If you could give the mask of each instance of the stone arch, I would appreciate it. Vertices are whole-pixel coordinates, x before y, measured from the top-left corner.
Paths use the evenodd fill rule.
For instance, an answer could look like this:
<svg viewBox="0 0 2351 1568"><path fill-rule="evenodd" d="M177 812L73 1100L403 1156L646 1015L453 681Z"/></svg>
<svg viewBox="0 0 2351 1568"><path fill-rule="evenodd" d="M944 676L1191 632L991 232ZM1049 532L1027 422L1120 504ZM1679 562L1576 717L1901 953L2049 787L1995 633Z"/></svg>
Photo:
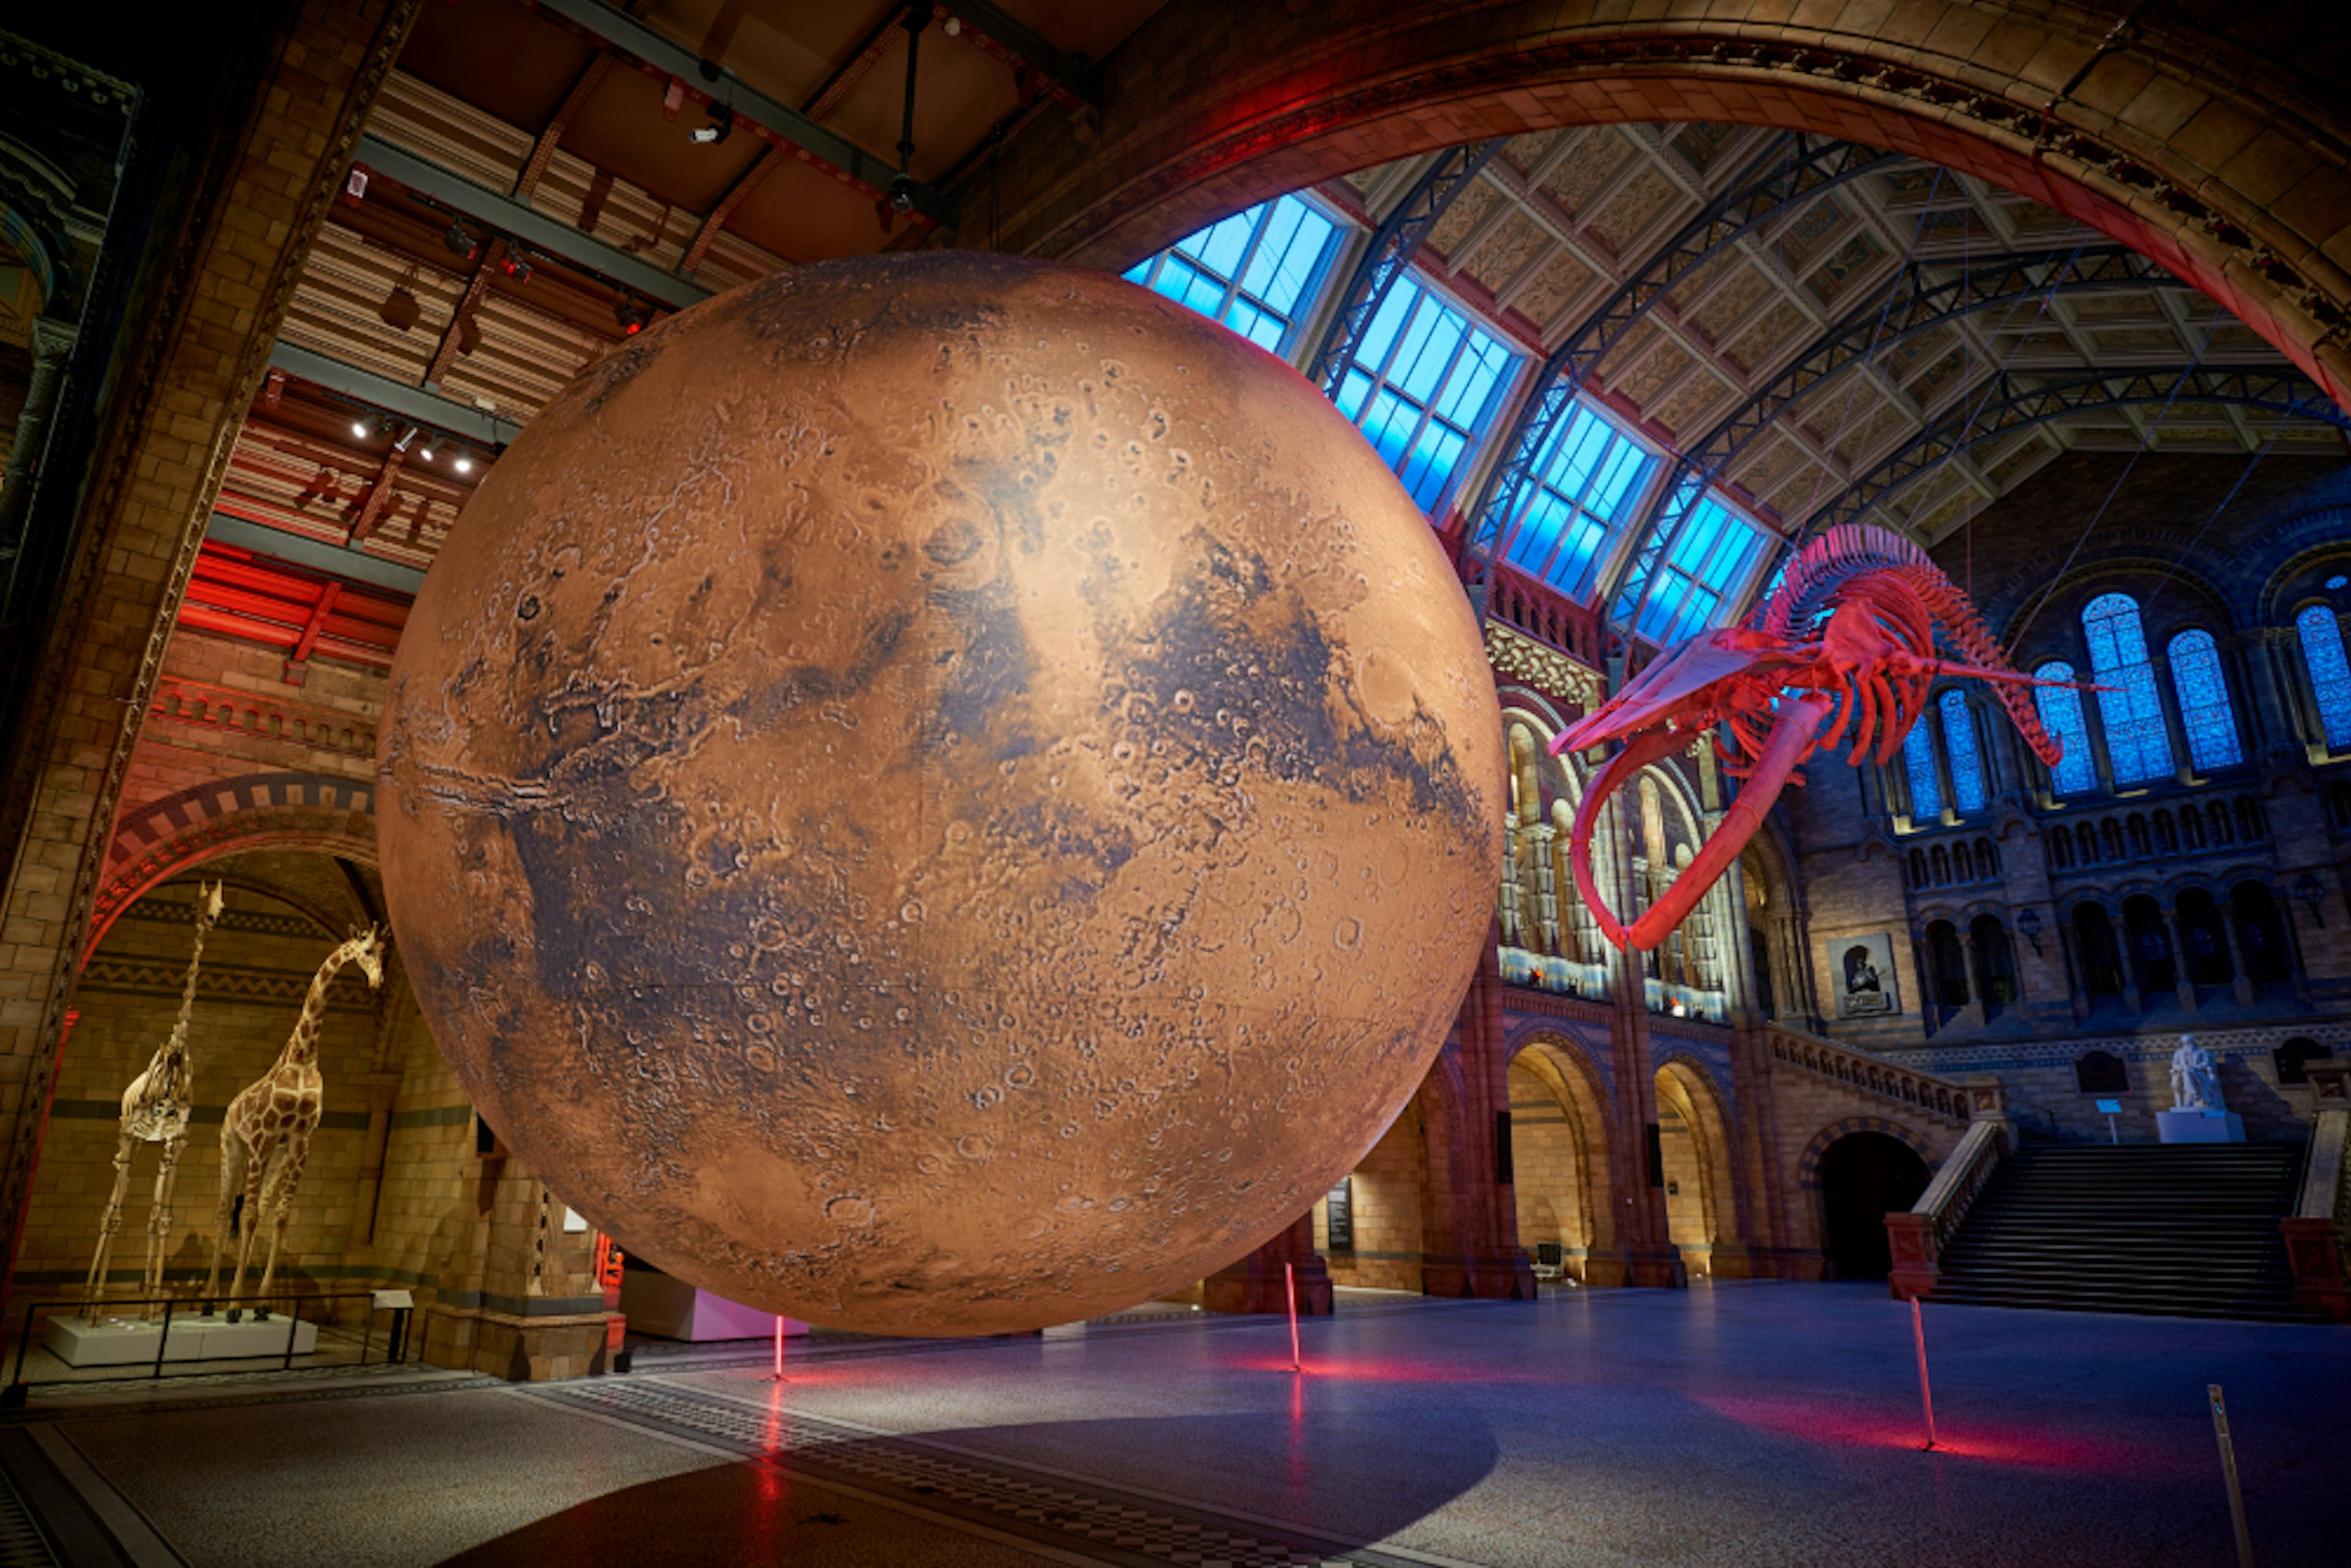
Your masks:
<svg viewBox="0 0 2351 1568"><path fill-rule="evenodd" d="M1907 1145L1926 1162L1930 1171L1939 1166L1943 1155L1931 1140L1899 1121L1876 1116L1844 1118L1819 1130L1800 1155L1797 1166L1797 1185L1801 1190L1816 1192L1820 1190L1819 1164L1828 1147L1847 1134L1857 1132L1880 1132Z"/></svg>
<svg viewBox="0 0 2351 1568"><path fill-rule="evenodd" d="M2351 507L2330 506L2303 514L2265 533L2259 543L2268 565L2260 574L2258 597L2246 614L2247 623L2290 627L2295 613L2320 596L2307 586L2310 579L2321 576L2322 566L2351 572Z"/></svg>
<svg viewBox="0 0 2351 1568"><path fill-rule="evenodd" d="M1696 1176L1697 1193L1675 1190L1687 1181L1676 1172L1683 1163L1670 1123L1661 1134L1667 1173L1668 1241L1678 1248L1691 1276L1713 1274L1713 1255L1718 1245L1736 1246L1742 1239L1730 1118L1713 1072L1686 1051L1669 1051L1661 1053L1655 1073L1658 1106L1677 1117L1689 1144L1687 1167Z"/></svg>
<svg viewBox="0 0 2351 1568"><path fill-rule="evenodd" d="M1103 100L1118 106L1081 151L1065 122L1036 121L1009 145L1000 177L1004 247L1120 269L1195 228L1259 200L1370 165L1473 140L1595 122L1722 120L1840 135L1932 160L2036 199L2148 256L2219 300L2349 402L2351 350L2335 336L2351 315L2351 274L2335 262L2344 212L2351 208L2351 127L2303 65L2263 50L2258 33L2214 32L2164 8L2136 7L2130 28L2115 28L2105 7L2054 8L2017 0L1911 0L1895 30L1878 7L1833 7L1760 24L1750 0L1705 0L1635 20L1620 8L1490 0L1472 15L1388 0L1298 19L1290 0L1191 1L1162 9L1104 65Z"/></svg>
<svg viewBox="0 0 2351 1568"><path fill-rule="evenodd" d="M309 773L281 772L246 775L188 788L126 813L118 821L107 854L104 880L95 896L81 957L85 963L119 916L145 892L172 876L225 854L271 846L311 848L375 864L374 788L350 779Z"/></svg>
<svg viewBox="0 0 2351 1568"><path fill-rule="evenodd" d="M1622 1284L1625 1273L1616 1229L1614 1173L1610 1158L1608 1096L1583 1048L1554 1030L1530 1035L1513 1052L1508 1071L1513 1116L1514 1189L1520 1243L1532 1250L1548 1241L1561 1246L1562 1270L1588 1286Z"/></svg>

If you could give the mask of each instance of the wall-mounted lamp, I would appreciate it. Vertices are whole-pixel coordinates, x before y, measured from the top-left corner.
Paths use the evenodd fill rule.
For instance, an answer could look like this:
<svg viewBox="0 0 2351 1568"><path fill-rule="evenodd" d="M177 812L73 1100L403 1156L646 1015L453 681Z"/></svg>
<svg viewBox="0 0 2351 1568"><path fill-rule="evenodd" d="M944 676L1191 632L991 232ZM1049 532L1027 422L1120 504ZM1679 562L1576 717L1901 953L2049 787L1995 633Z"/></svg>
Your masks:
<svg viewBox="0 0 2351 1568"><path fill-rule="evenodd" d="M2026 938L2037 957L2043 956L2041 938L2043 924L2037 908L2028 907L2018 914L2016 924L2019 933Z"/></svg>
<svg viewBox="0 0 2351 1568"><path fill-rule="evenodd" d="M2323 910L2325 891L2319 880L2313 873L2306 871L2296 879L2293 888L2294 894L2304 903L2314 924L2323 927L2325 924Z"/></svg>

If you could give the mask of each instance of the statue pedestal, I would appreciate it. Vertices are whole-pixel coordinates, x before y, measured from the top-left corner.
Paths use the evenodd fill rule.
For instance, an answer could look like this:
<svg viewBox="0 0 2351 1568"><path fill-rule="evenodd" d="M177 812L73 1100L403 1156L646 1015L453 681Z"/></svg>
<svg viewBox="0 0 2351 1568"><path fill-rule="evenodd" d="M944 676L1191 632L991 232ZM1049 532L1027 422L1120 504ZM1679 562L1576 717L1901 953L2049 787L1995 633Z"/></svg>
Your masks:
<svg viewBox="0 0 2351 1568"><path fill-rule="evenodd" d="M2201 1110L2168 1110L2157 1113L2159 1143L2166 1144L2205 1143L2241 1143L2246 1141L2241 1117L2234 1112L2208 1112Z"/></svg>
<svg viewBox="0 0 2351 1568"><path fill-rule="evenodd" d="M80 1317L55 1316L44 1322L42 1343L69 1367L152 1364L160 1358L167 1362L283 1356L289 1341L289 1323L282 1313L265 1321L229 1323L224 1316L174 1316L166 1343L161 1323L108 1319L94 1326ZM305 1322L291 1328L294 1353L300 1356L316 1351L318 1325Z"/></svg>

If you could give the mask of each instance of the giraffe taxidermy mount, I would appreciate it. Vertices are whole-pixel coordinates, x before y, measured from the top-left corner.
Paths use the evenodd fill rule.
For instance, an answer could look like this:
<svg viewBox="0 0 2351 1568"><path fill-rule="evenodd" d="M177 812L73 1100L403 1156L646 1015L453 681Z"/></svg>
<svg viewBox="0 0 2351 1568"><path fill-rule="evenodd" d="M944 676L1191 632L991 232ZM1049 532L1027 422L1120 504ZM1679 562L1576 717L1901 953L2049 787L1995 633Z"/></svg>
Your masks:
<svg viewBox="0 0 2351 1568"><path fill-rule="evenodd" d="M96 1325L139 1142L160 1144L161 1156L148 1226L148 1249L141 1295L151 1300L145 1316L158 1314L152 1299L161 1296L172 1219L171 1203L178 1163L185 1146L193 1103L193 1054L190 1040L191 1016L205 938L223 913L223 883L199 884L194 936L177 1016L169 1035L121 1096L112 1194L102 1218L99 1240L85 1290L83 1317Z"/></svg>
<svg viewBox="0 0 2351 1568"><path fill-rule="evenodd" d="M266 1224L270 1233L264 1272L256 1291L256 1320L268 1317L267 1300L290 1206L321 1112L323 1080L318 1066L318 1037L332 980L343 967L356 962L372 988L381 986L385 941L379 925L356 933L329 954L313 978L298 1022L272 1068L230 1102L221 1134L221 1180L212 1264L204 1295L207 1304L215 1302L223 1253L231 1234L237 1197L244 1197L236 1263L226 1303L233 1322L256 1233Z"/></svg>

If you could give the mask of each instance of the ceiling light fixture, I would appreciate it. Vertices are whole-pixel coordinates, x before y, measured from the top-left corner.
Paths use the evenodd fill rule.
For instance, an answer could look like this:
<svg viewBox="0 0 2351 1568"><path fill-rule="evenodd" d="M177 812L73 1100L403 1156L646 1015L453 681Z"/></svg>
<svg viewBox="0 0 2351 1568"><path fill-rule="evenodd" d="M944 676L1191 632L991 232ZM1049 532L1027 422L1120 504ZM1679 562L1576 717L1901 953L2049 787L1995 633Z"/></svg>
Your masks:
<svg viewBox="0 0 2351 1568"><path fill-rule="evenodd" d="M435 434L427 443L419 455L426 462L435 461L444 444L444 437Z"/></svg>
<svg viewBox="0 0 2351 1568"><path fill-rule="evenodd" d="M365 438L373 433L372 422L363 418L352 420L350 430L353 436L359 438Z"/></svg>
<svg viewBox="0 0 2351 1568"><path fill-rule="evenodd" d="M689 131L689 141L696 144L712 145L723 142L731 133L734 121L734 112L730 104L716 103L708 108L711 123Z"/></svg>
<svg viewBox="0 0 2351 1568"><path fill-rule="evenodd" d="M650 312L645 306L634 298L624 296L615 301L614 311L616 319L625 335L635 336L650 321Z"/></svg>
<svg viewBox="0 0 2351 1568"><path fill-rule="evenodd" d="M915 206L917 186L911 173L911 158L915 150L913 134L920 33L930 18L928 7L912 7L904 19L908 52L902 119L902 134L896 147L899 156L899 171L890 183L887 195L891 206L901 215L912 214Z"/></svg>
<svg viewBox="0 0 2351 1568"><path fill-rule="evenodd" d="M474 465L470 455L461 448L454 460L453 466L457 473L462 474L470 473Z"/></svg>
<svg viewBox="0 0 2351 1568"><path fill-rule="evenodd" d="M393 443L394 450L404 454L415 439L419 433L417 427L411 425Z"/></svg>
<svg viewBox="0 0 2351 1568"><path fill-rule="evenodd" d="M454 220L443 236L445 248L469 261L478 253L480 239L467 230L461 221Z"/></svg>
<svg viewBox="0 0 2351 1568"><path fill-rule="evenodd" d="M502 258L500 264L501 269L517 283L527 283L534 272L530 255L519 246L512 246Z"/></svg>

